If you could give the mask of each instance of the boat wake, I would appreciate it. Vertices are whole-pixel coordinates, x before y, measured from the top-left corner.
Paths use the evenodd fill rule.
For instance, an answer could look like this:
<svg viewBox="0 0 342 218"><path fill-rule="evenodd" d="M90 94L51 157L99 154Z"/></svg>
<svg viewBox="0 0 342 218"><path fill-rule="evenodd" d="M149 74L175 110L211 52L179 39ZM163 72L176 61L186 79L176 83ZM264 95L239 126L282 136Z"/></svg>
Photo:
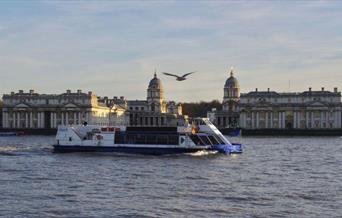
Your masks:
<svg viewBox="0 0 342 218"><path fill-rule="evenodd" d="M186 154L188 155L197 157L198 156L204 156L216 154L218 153L218 151L214 151L202 150L204 151L200 151L193 153Z"/></svg>
<svg viewBox="0 0 342 218"><path fill-rule="evenodd" d="M7 152L11 152L16 151L19 149L15 146L0 146L0 153Z"/></svg>

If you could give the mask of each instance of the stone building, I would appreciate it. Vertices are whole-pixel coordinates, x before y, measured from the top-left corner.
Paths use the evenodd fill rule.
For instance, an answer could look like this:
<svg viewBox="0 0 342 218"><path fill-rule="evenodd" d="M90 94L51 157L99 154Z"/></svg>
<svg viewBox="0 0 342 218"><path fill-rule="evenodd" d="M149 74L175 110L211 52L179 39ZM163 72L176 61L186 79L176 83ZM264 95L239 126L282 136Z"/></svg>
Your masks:
<svg viewBox="0 0 342 218"><path fill-rule="evenodd" d="M216 109L210 112L208 112L208 116L213 123L220 128L233 128L238 127L239 123L239 115L238 106L240 98L240 86L238 80L234 77L234 73L232 68L230 71L230 77L225 81L223 92L222 111L216 111Z"/></svg>
<svg viewBox="0 0 342 218"><path fill-rule="evenodd" d="M3 108L2 113L3 121L2 119L3 128L32 128L36 129L43 128L57 128L57 126L61 124L65 125L70 124L80 124L85 121L91 124L96 124L105 125L109 123L110 114L112 110L104 104L98 102L98 97L91 92L83 93L80 89L75 93L73 93L69 90L62 94L57 95L53 94L39 94L34 92L34 90L30 90L28 93L24 93L22 89L18 91L20 92L3 95ZM116 116L114 112L112 116Z"/></svg>
<svg viewBox="0 0 342 218"><path fill-rule="evenodd" d="M153 77L150 81L147 90L147 96L146 100L127 100L127 114L129 114L129 126L145 126L143 127L151 126L172 126L183 125L187 120L187 116L182 116L182 108L181 104L177 104L173 101L167 102L164 98L164 91L161 80L158 78L156 72Z"/></svg>
<svg viewBox="0 0 342 218"><path fill-rule="evenodd" d="M56 129L60 124L65 125L72 124L74 125L81 124L85 121L90 124L107 125L153 126L171 126L182 125L187 121L187 116L182 116L182 106L173 101L167 102L164 99L164 91L160 80L155 73L148 86L146 100L126 100L123 96L110 99L107 97L102 98L95 95L92 92L84 93L80 90L73 94L69 89L66 93L57 95L53 94L39 94L31 90L27 93L20 89L18 93L7 94L3 95L3 107L1 115L3 118L1 123L4 128L17 128L22 129L26 128L35 129Z"/></svg>
<svg viewBox="0 0 342 218"><path fill-rule="evenodd" d="M294 92L284 93L280 93L273 91L260 91L256 90L245 94L240 94L240 87L238 82L231 70L230 76L227 80L224 87L224 95L222 105L222 111L215 111L208 112L208 116L219 128L236 127L247 129L334 129L341 128L341 92L336 88L332 91L328 91L323 88L319 91L314 91L310 88L306 91L298 93Z"/></svg>
<svg viewBox="0 0 342 218"><path fill-rule="evenodd" d="M341 91L340 93L336 87L333 92L327 91L323 88L319 91L313 91L310 87L309 90L299 93L278 93L270 90L264 91L258 91L257 89L253 92L241 95L239 104L240 118L240 127L248 129L261 129L265 128L288 129L332 129L341 128Z"/></svg>
<svg viewBox="0 0 342 218"><path fill-rule="evenodd" d="M3 104L1 100L0 101L0 128L2 128L2 112Z"/></svg>

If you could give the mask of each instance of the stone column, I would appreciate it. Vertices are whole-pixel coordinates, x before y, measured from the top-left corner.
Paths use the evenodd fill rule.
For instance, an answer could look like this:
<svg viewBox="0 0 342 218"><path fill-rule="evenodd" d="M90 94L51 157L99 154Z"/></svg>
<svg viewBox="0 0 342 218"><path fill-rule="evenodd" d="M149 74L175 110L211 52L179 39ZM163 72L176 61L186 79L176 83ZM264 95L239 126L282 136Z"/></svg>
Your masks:
<svg viewBox="0 0 342 218"><path fill-rule="evenodd" d="M320 111L320 128L323 128L323 111Z"/></svg>
<svg viewBox="0 0 342 218"><path fill-rule="evenodd" d="M45 115L44 112L41 112L41 128L45 128L45 121L44 123L45 119Z"/></svg>
<svg viewBox="0 0 342 218"><path fill-rule="evenodd" d="M305 115L306 114L305 122L306 120L306 128L309 128L309 113L311 112L306 111Z"/></svg>
<svg viewBox="0 0 342 218"><path fill-rule="evenodd" d="M260 118L259 117L259 112L256 112L256 128L259 129Z"/></svg>
<svg viewBox="0 0 342 218"><path fill-rule="evenodd" d="M278 128L281 129L282 127L281 128L282 124L282 120L281 122L282 118L282 112L278 112Z"/></svg>
<svg viewBox="0 0 342 218"><path fill-rule="evenodd" d="M334 125L333 123L334 128L339 128L340 124L339 125L340 121L339 123L340 118L339 113L340 115L340 111L335 111L334 114L335 115L334 118Z"/></svg>
<svg viewBox="0 0 342 218"><path fill-rule="evenodd" d="M251 125L252 129L255 129L255 112L250 112L252 113L251 120L252 118L251 122Z"/></svg>
<svg viewBox="0 0 342 218"><path fill-rule="evenodd" d="M76 117L76 111L74 111L73 114L74 115L73 118L73 125L74 125L78 124L76 122L77 115Z"/></svg>
<svg viewBox="0 0 342 218"><path fill-rule="evenodd" d="M69 125L69 121L68 112L69 114L68 110L65 114L65 124L68 125Z"/></svg>
<svg viewBox="0 0 342 218"><path fill-rule="evenodd" d="M54 128L57 128L57 112L54 112Z"/></svg>
<svg viewBox="0 0 342 218"><path fill-rule="evenodd" d="M243 121L243 128L247 128L247 112L244 112Z"/></svg>
<svg viewBox="0 0 342 218"><path fill-rule="evenodd" d="M61 112L61 125L65 125L64 118L64 112Z"/></svg>
<svg viewBox="0 0 342 218"><path fill-rule="evenodd" d="M311 115L311 128L315 128L314 117L314 113L312 110Z"/></svg>
<svg viewBox="0 0 342 218"><path fill-rule="evenodd" d="M6 114L3 110L2 115L2 128L6 128Z"/></svg>
<svg viewBox="0 0 342 218"><path fill-rule="evenodd" d="M81 112L78 112L78 124L82 124L81 116Z"/></svg>
<svg viewBox="0 0 342 218"><path fill-rule="evenodd" d="M21 112L17 112L17 116L18 116L17 120L17 124L18 128L22 128L21 123Z"/></svg>
<svg viewBox="0 0 342 218"><path fill-rule="evenodd" d="M297 121L296 115L297 117L296 112L297 111L293 111L293 121L292 119L293 124L293 128L296 128L297 124L296 120Z"/></svg>
<svg viewBox="0 0 342 218"><path fill-rule="evenodd" d="M25 112L25 128L28 128L29 127L28 123L29 124L28 112Z"/></svg>
<svg viewBox="0 0 342 218"><path fill-rule="evenodd" d="M273 111L271 111L270 114L270 124L269 128L273 128Z"/></svg>
<svg viewBox="0 0 342 218"><path fill-rule="evenodd" d="M29 127L32 128L33 128L33 114L31 110L29 117Z"/></svg>

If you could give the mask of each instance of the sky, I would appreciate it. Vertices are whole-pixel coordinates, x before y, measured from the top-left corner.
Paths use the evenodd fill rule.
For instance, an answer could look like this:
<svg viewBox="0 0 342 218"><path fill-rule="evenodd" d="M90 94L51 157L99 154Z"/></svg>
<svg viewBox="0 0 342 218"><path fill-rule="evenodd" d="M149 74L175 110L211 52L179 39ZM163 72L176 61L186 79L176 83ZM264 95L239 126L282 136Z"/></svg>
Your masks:
<svg viewBox="0 0 342 218"><path fill-rule="evenodd" d="M234 75L239 81L242 93L258 90L272 90L282 92L302 92L311 87L315 90L320 90L322 86L327 90L342 89L342 1L162 1L57 1L1 0L0 5L0 94L7 94L13 91L34 89L37 93L59 94L70 88L74 93L78 88L85 92L92 91L100 96L124 96L127 100L146 99L146 90L155 70L163 85L166 99L181 102L222 100L224 83L229 76L230 67L234 67ZM186 80L179 82L160 73L165 72L181 75L191 71L198 71Z"/></svg>

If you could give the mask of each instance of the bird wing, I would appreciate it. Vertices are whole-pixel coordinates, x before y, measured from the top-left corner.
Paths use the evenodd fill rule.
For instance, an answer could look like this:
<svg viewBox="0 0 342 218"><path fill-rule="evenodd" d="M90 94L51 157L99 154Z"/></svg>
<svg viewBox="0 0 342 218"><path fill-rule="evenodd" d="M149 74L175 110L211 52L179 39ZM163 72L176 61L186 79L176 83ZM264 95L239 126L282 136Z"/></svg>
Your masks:
<svg viewBox="0 0 342 218"><path fill-rule="evenodd" d="M197 71L192 71L194 72L187 73L182 76L184 78L189 75L195 73Z"/></svg>
<svg viewBox="0 0 342 218"><path fill-rule="evenodd" d="M162 72L164 75L173 76L178 78L179 76L172 74L164 72Z"/></svg>

